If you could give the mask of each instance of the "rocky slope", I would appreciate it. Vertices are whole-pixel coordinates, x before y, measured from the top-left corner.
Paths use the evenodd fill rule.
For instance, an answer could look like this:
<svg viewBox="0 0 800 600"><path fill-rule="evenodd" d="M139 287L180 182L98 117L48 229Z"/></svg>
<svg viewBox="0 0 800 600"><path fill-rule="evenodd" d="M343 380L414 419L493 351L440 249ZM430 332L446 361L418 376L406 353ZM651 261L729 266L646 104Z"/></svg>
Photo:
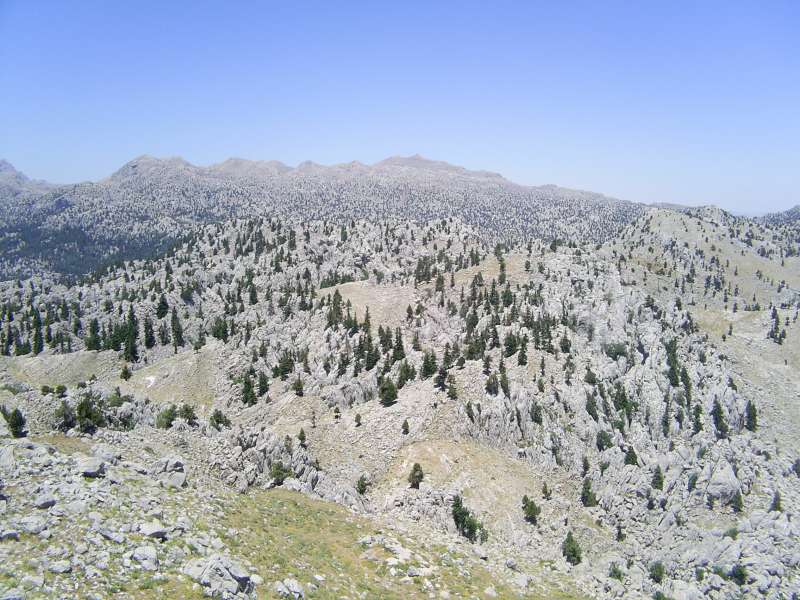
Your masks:
<svg viewBox="0 0 800 600"><path fill-rule="evenodd" d="M149 572L145 588L169 594L209 591L219 597L293 595L295 581L308 597L384 594L406 581L403 595L454 597L790 597L799 590L796 506L800 497L800 463L797 450L798 272L797 241L782 230L710 209L682 212L651 208L608 243L557 243L533 238L491 247L482 231L456 218L424 224L404 219L296 222L275 217L228 221L197 227L174 249L158 259L128 262L70 284L45 275L0 284L0 399L12 424L18 407L27 435L80 444L80 452L105 461L106 478L86 477L77 460L43 444L4 440L6 502L0 525L12 533L1 546L10 563L3 585L43 595L76 593L75 579L98 565L71 548L21 570L24 555L40 553L41 532L74 536L77 530L102 540L96 552L111 552L98 576L107 590ZM311 533L327 540L342 519L385 532L364 538L352 562L337 563L337 589L326 587L300 562L280 569L283 534L260 531L259 503L293 501L287 490L347 508ZM125 515L64 522L56 507L90 491ZM178 527L170 503L186 496L190 522L203 521L203 552L187 541L197 529ZM171 521L162 543L147 542L149 517ZM284 172L280 166L231 164L214 168L241 173ZM247 534L224 533L224 516L232 514L248 524ZM100 530L104 527L124 537L116 554ZM29 501L41 494L55 495L57 503L41 510ZM30 516L44 520L44 529L26 534L22 525ZM159 502L161 513L151 516L152 503L137 509L139 496ZM288 538L310 534L285 522ZM409 476L419 464L422 481ZM398 528L387 539L386 522Z"/></svg>

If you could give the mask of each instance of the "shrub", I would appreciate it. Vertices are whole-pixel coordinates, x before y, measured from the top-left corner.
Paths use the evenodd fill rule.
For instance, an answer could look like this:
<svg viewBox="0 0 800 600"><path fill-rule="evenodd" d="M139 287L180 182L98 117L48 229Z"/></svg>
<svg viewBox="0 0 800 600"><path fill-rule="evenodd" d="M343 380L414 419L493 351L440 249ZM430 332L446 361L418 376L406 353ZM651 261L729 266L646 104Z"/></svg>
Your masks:
<svg viewBox="0 0 800 600"><path fill-rule="evenodd" d="M742 512L743 508L743 499L741 491L737 490L737 491L733 498L731 502L732 507L734 512L738 513Z"/></svg>
<svg viewBox="0 0 800 600"><path fill-rule="evenodd" d="M464 506L461 497L456 495L453 502L452 513L455 524L460 534L473 542L480 540L481 542L488 540L488 533L480 521L472 515L468 508Z"/></svg>
<svg viewBox="0 0 800 600"><path fill-rule="evenodd" d="M746 568L740 564L736 564L731 570L728 574L728 577L738 585L741 586L747 583L748 576Z"/></svg>
<svg viewBox="0 0 800 600"><path fill-rule="evenodd" d="M408 480L412 488L418 489L420 484L424 478L424 474L420 464L415 462L414 464L408 478Z"/></svg>
<svg viewBox="0 0 800 600"><path fill-rule="evenodd" d="M60 405L56 409L54 415L56 426L57 429L62 432L67 432L76 426L77 422L75 411L70 407L66 400L62 400Z"/></svg>
<svg viewBox="0 0 800 600"><path fill-rule="evenodd" d="M9 410L4 406L0 406L0 412L6 421L9 430L14 438L24 437L26 421L21 411L17 408Z"/></svg>
<svg viewBox="0 0 800 600"><path fill-rule="evenodd" d="M624 575L622 571L619 567L616 562L612 562L610 566L609 573L609 577L617 580L622 581Z"/></svg>
<svg viewBox="0 0 800 600"><path fill-rule="evenodd" d="M613 361L617 361L619 357L627 355L627 347L625 343L619 342L621 343L614 343L608 344L605 348L605 352L608 357Z"/></svg>
<svg viewBox="0 0 800 600"><path fill-rule="evenodd" d="M402 427L402 431L403 435L407 435L408 434L410 430L408 422L406 418L403 422Z"/></svg>
<svg viewBox="0 0 800 600"><path fill-rule="evenodd" d="M129 369L128 364L124 365L120 375L121 379L125 380L125 381L129 380L132 375L131 371Z"/></svg>
<svg viewBox="0 0 800 600"><path fill-rule="evenodd" d="M277 487L284 483L285 479L293 475L293 471L288 467L284 466L281 461L277 461L271 464L270 475Z"/></svg>
<svg viewBox="0 0 800 600"><path fill-rule="evenodd" d="M522 506L525 520L534 525L538 523L538 517L541 513L541 509L531 498L530 500L526 494L522 500Z"/></svg>
<svg viewBox="0 0 800 600"><path fill-rule="evenodd" d="M171 428L174 421L178 415L177 407L173 404L158 413L156 420L156 427L160 429L167 429Z"/></svg>
<svg viewBox="0 0 800 600"><path fill-rule="evenodd" d="M197 426L197 417L194 408L188 404L184 403L179 409L178 416L183 419L191 426Z"/></svg>
<svg viewBox="0 0 800 600"><path fill-rule="evenodd" d="M368 486L367 479L365 475L361 475L356 484L356 490L360 496L366 493Z"/></svg>
<svg viewBox="0 0 800 600"><path fill-rule="evenodd" d="M608 448L612 446L612 440L611 435L609 432L602 430L597 433L596 438L596 444L599 451L601 452Z"/></svg>
<svg viewBox="0 0 800 600"><path fill-rule="evenodd" d="M93 397L89 394L84 394L76 407L76 411L78 426L79 430L84 433L93 433L97 428L105 425L105 419L101 409L95 402Z"/></svg>
<svg viewBox="0 0 800 600"><path fill-rule="evenodd" d="M211 426L215 429L220 430L224 427L228 427L232 424L229 419L223 412L218 409L215 409L212 414L209 422Z"/></svg>
<svg viewBox="0 0 800 600"><path fill-rule="evenodd" d="M663 564L661 561L657 561L650 565L649 572L650 578L656 583L660 583L663 581L665 574L665 569Z"/></svg>
<svg viewBox="0 0 800 600"><path fill-rule="evenodd" d="M578 565L581 561L581 549L578 543L575 539L571 531L569 531L562 545L562 554L565 558L567 562L573 565Z"/></svg>
<svg viewBox="0 0 800 600"><path fill-rule="evenodd" d="M108 399L108 406L114 408L121 407L124 403L133 401L133 397L130 395L122 395L118 386L114 391Z"/></svg>

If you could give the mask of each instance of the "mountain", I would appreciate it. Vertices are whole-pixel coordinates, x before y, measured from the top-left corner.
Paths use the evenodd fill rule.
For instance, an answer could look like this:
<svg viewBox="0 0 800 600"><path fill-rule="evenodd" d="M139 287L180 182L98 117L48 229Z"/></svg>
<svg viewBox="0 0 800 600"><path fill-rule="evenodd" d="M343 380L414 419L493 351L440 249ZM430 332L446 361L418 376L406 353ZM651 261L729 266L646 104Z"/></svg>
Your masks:
<svg viewBox="0 0 800 600"><path fill-rule="evenodd" d="M797 226L800 222L800 205L797 205L783 212L771 213L759 218L758 220L768 225L775 226L787 225L792 226Z"/></svg>
<svg viewBox="0 0 800 600"><path fill-rule="evenodd" d="M3 256L0 275L8 276L36 272L44 268L67 274L80 274L110 261L147 256L166 247L186 232L192 225L235 218L275 215L298 220L327 219L339 222L361 219L409 218L420 223L457 217L476 227L488 240L505 241L533 236L603 242L645 210L643 206L593 193L550 186L530 187L516 185L494 173L470 170L417 156L393 157L370 166L355 162L329 166L306 162L293 169L277 162L233 159L208 167L197 167L180 158L159 159L148 156L137 157L102 181L44 188L24 194L24 202L12 202L8 196L0 203L0 250Z"/></svg>
<svg viewBox="0 0 800 600"><path fill-rule="evenodd" d="M36 195L44 193L53 187L53 185L43 181L30 179L25 175L14 168L12 164L5 160L0 159L0 205L4 205L7 203L12 203L21 196Z"/></svg>

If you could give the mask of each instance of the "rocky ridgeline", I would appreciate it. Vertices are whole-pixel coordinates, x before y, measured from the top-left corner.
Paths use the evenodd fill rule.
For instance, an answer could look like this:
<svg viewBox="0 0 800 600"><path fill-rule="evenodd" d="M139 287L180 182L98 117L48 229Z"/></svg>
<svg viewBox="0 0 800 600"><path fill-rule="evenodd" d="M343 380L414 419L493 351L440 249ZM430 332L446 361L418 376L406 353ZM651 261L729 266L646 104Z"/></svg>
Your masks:
<svg viewBox="0 0 800 600"><path fill-rule="evenodd" d="M644 206L592 193L549 186L535 188L516 185L493 173L475 172L419 157L391 158L371 166L354 163L325 167L306 162L295 169L250 161L231 161L203 169L179 159L160 159L144 156L131 161L108 178L98 182L61 186L34 185L8 166L10 175L4 178L0 172L0 245L3 258L0 267L5 275L42 273L42 269L80 275L109 261L149 256L186 234L188 226L229 219L276 215L298 222L328 218L337 222L365 219L378 223L391 219L408 218L424 223L458 216L491 238L580 237L598 241L608 239L624 224L641 215Z"/></svg>

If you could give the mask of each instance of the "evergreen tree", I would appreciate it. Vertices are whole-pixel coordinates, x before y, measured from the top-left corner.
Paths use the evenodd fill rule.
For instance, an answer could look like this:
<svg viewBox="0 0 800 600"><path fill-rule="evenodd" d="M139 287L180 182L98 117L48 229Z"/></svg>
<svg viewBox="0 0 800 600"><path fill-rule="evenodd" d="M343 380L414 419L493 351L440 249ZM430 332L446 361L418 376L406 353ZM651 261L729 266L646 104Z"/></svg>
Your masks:
<svg viewBox="0 0 800 600"><path fill-rule="evenodd" d="M447 388L447 382L446 384L447 376L447 372L444 366L440 366L434 379L434 387L444 392Z"/></svg>
<svg viewBox="0 0 800 600"><path fill-rule="evenodd" d="M396 403L397 397L397 388L391 378L387 376L382 379L379 389L379 395L381 404L385 407L389 407Z"/></svg>
<svg viewBox="0 0 800 600"><path fill-rule="evenodd" d="M182 347L186 344L183 335L183 329L176 310L173 306L171 317L171 335L174 348L176 353L178 347Z"/></svg>
<svg viewBox="0 0 800 600"><path fill-rule="evenodd" d="M724 416L723 410L718 399L715 398L711 414L712 414L717 436L720 440L728 436L728 426Z"/></svg>
<svg viewBox="0 0 800 600"><path fill-rule="evenodd" d="M144 323L144 339L145 347L148 349L155 347L156 341L153 323L149 316L146 316Z"/></svg>
<svg viewBox="0 0 800 600"><path fill-rule="evenodd" d="M415 462L414 464L408 478L411 488L418 489L420 484L424 478L424 474L420 464Z"/></svg>
<svg viewBox="0 0 800 600"><path fill-rule="evenodd" d="M159 320L166 316L169 311L169 306L165 295L161 294L156 310L156 315Z"/></svg>
<svg viewBox="0 0 800 600"><path fill-rule="evenodd" d="M541 512L541 508L531 499L526 494L522 500L522 506L525 520L530 523L536 525L538 522L538 517Z"/></svg>
<svg viewBox="0 0 800 600"><path fill-rule="evenodd" d="M757 412L756 407L752 400L748 400L746 407L746 414L745 425L748 430L752 432L756 431L758 425L757 418Z"/></svg>
<svg viewBox="0 0 800 600"><path fill-rule="evenodd" d="M578 543L573 536L572 531L569 531L562 545L562 554L569 563L573 565L578 565L581 561L581 549Z"/></svg>
<svg viewBox="0 0 800 600"><path fill-rule="evenodd" d="M252 379L249 373L244 376L242 387L242 402L247 406L251 406L256 404L257 400L253 385Z"/></svg>
<svg viewBox="0 0 800 600"><path fill-rule="evenodd" d="M517 359L518 365L523 366L528 364L527 351L526 349L527 345L527 337L521 345L519 350Z"/></svg>
<svg viewBox="0 0 800 600"><path fill-rule="evenodd" d="M651 481L651 485L654 489L663 490L663 485L664 481L663 478L663 474L660 466L657 465L653 476Z"/></svg>
<svg viewBox="0 0 800 600"><path fill-rule="evenodd" d="M25 432L26 420L19 408L8 410L4 405L0 405L0 411L6 422L9 430L14 438L18 438L23 437Z"/></svg>
<svg viewBox="0 0 800 600"><path fill-rule="evenodd" d="M597 500L591 486L591 482L588 478L584 478L583 485L581 495L581 501L584 506L588 507L592 507L597 506Z"/></svg>
<svg viewBox="0 0 800 600"><path fill-rule="evenodd" d="M457 399L458 395L455 378L451 373L447 378L447 395L449 399L453 400Z"/></svg>

